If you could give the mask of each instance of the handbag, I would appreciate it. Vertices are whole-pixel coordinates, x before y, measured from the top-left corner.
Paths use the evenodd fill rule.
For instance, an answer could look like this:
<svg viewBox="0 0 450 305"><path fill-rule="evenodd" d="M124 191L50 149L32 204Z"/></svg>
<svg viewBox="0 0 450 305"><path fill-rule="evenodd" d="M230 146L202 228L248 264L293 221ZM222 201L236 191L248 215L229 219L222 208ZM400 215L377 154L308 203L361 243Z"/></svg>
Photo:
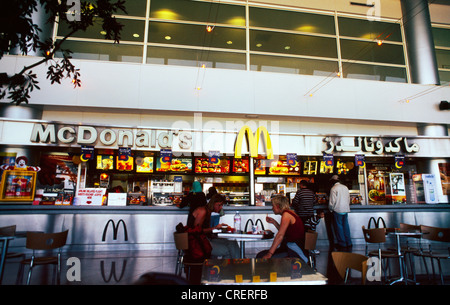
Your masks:
<svg viewBox="0 0 450 305"><path fill-rule="evenodd" d="M187 254L189 258L196 260L202 260L211 258L212 247L210 242L200 226L196 226L193 228L186 227L186 231L188 234L188 249Z"/></svg>

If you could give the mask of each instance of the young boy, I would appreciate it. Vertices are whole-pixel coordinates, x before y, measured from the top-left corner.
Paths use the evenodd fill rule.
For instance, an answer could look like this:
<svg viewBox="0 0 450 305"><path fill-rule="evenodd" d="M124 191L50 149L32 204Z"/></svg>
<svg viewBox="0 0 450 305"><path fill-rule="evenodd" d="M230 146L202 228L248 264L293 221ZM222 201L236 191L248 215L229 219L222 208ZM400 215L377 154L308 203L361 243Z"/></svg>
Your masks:
<svg viewBox="0 0 450 305"><path fill-rule="evenodd" d="M317 210L316 214L311 217L305 221L304 225L306 231L310 230L312 231L316 231L316 226L320 223L320 219L324 217L324 211L322 210Z"/></svg>
<svg viewBox="0 0 450 305"><path fill-rule="evenodd" d="M319 223L320 223L320 219L324 217L324 211L322 210L317 210L316 214L311 217L305 221L304 225L305 229L305 232L310 231L316 231L316 228ZM317 250L311 250L315 253L318 254L321 253Z"/></svg>

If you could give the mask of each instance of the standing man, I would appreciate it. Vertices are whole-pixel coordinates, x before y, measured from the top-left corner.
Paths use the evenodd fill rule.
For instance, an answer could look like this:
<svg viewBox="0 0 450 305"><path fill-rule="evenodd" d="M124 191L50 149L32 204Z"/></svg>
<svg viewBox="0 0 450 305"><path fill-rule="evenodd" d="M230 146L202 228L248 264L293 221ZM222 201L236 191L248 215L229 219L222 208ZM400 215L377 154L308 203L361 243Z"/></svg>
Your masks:
<svg viewBox="0 0 450 305"><path fill-rule="evenodd" d="M296 193L295 197L292 201L292 208L296 213L302 220L304 225L310 218L314 216L314 205L316 201L315 193L310 189L308 187L308 182L305 180L300 180L300 189Z"/></svg>
<svg viewBox="0 0 450 305"><path fill-rule="evenodd" d="M338 245L338 250L350 250L352 244L349 225L348 220L348 212L350 212L350 198L349 189L344 185L339 182L339 178L337 175L333 175L330 180L332 184L332 187L330 191L329 205L329 209L333 215L335 233Z"/></svg>

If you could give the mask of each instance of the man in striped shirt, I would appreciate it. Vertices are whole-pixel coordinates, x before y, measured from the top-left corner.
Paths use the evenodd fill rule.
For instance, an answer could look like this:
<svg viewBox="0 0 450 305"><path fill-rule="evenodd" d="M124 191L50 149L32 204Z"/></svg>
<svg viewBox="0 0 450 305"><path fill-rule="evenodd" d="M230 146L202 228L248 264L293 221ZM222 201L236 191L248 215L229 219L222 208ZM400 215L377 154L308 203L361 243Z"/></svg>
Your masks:
<svg viewBox="0 0 450 305"><path fill-rule="evenodd" d="M303 223L306 223L308 219L314 216L314 205L316 201L315 193L310 189L308 187L308 182L305 180L301 180L300 184L300 188L297 192L292 202L292 207L299 217L302 219Z"/></svg>

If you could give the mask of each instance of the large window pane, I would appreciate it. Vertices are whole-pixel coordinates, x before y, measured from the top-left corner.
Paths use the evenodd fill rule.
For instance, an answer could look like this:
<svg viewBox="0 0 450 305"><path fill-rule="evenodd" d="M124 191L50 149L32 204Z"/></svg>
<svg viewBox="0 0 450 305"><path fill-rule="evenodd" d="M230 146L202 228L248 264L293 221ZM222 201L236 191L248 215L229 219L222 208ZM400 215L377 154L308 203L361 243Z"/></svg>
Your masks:
<svg viewBox="0 0 450 305"><path fill-rule="evenodd" d="M399 64L403 65L405 63L404 59L403 46L401 45L395 45L384 43L381 46L374 42L366 42L349 40L341 39L341 52L343 60L351 60L362 61L375 62L395 64Z"/></svg>
<svg viewBox="0 0 450 305"><path fill-rule="evenodd" d="M177 24L160 22L150 22L148 42L171 44L196 46L224 48L229 49L245 49L245 30L243 29L228 28L215 26L211 33L206 31L206 26L196 25Z"/></svg>
<svg viewBox="0 0 450 305"><path fill-rule="evenodd" d="M339 34L342 36L346 36L362 38L374 40L374 39L378 39L386 41L392 41L401 42L402 40L400 25L396 23L392 23L373 21L362 19L355 19L349 18L339 17Z"/></svg>
<svg viewBox="0 0 450 305"><path fill-rule="evenodd" d="M144 34L145 22L138 20L132 20L122 19L118 18L117 20L124 25L120 35L120 41L132 41L143 42L144 38ZM95 39L105 39L106 32L102 29L102 24L100 19L94 19L94 24L85 31L78 31L70 37L86 38ZM58 27L58 36L64 36L71 32L70 31L67 21L62 21Z"/></svg>
<svg viewBox="0 0 450 305"><path fill-rule="evenodd" d="M153 18L171 20L177 20L196 21L208 23L219 23L240 26L245 26L245 7L243 6L224 4L216 1L206 2L183 0L151 0L150 11L150 17Z"/></svg>
<svg viewBox="0 0 450 305"><path fill-rule="evenodd" d="M142 63L143 47L139 46L119 44L105 43L86 42L72 41L65 41L62 48L71 50L73 53L71 58L80 59L99 60L110 61L131 62ZM55 57L62 57L61 52L56 52Z"/></svg>
<svg viewBox="0 0 450 305"><path fill-rule="evenodd" d="M250 7L250 26L272 28L296 31L315 33L319 33L335 35L335 25L333 16L288 11L268 9Z"/></svg>
<svg viewBox="0 0 450 305"><path fill-rule="evenodd" d="M338 63L333 61L311 60L307 59L283 57L259 55L250 55L251 71L275 72L299 74L327 76L338 71Z"/></svg>
<svg viewBox="0 0 450 305"><path fill-rule="evenodd" d="M448 85L450 82L450 71L439 71L440 83L442 85Z"/></svg>
<svg viewBox="0 0 450 305"><path fill-rule="evenodd" d="M437 49L435 50L437 59L438 67L441 68L446 69L450 69L450 50L443 50Z"/></svg>
<svg viewBox="0 0 450 305"><path fill-rule="evenodd" d="M440 47L450 47L450 29L438 28L433 28L432 30L435 46Z"/></svg>
<svg viewBox="0 0 450 305"><path fill-rule="evenodd" d="M390 67L382 66L369 65L357 64L349 64L343 67L343 73L345 78L361 79L368 80L386 81L393 82L399 82L406 83L406 72L405 68Z"/></svg>
<svg viewBox="0 0 450 305"><path fill-rule="evenodd" d="M129 0L125 2L125 8L128 16L134 16L145 17L146 15L146 8L147 0ZM120 11L120 15L123 15L122 11L121 13Z"/></svg>
<svg viewBox="0 0 450 305"><path fill-rule="evenodd" d="M314 56L337 58L336 42L336 38L319 37L295 34L281 33L266 31L252 30L250 33L250 50L255 51L277 53Z"/></svg>
<svg viewBox="0 0 450 305"><path fill-rule="evenodd" d="M155 47L149 47L147 54L147 63L152 64L174 65L187 66L193 66L200 67L203 65L207 68L217 68L232 69L245 70L246 60L245 54L226 52L186 49L173 48Z"/></svg>

